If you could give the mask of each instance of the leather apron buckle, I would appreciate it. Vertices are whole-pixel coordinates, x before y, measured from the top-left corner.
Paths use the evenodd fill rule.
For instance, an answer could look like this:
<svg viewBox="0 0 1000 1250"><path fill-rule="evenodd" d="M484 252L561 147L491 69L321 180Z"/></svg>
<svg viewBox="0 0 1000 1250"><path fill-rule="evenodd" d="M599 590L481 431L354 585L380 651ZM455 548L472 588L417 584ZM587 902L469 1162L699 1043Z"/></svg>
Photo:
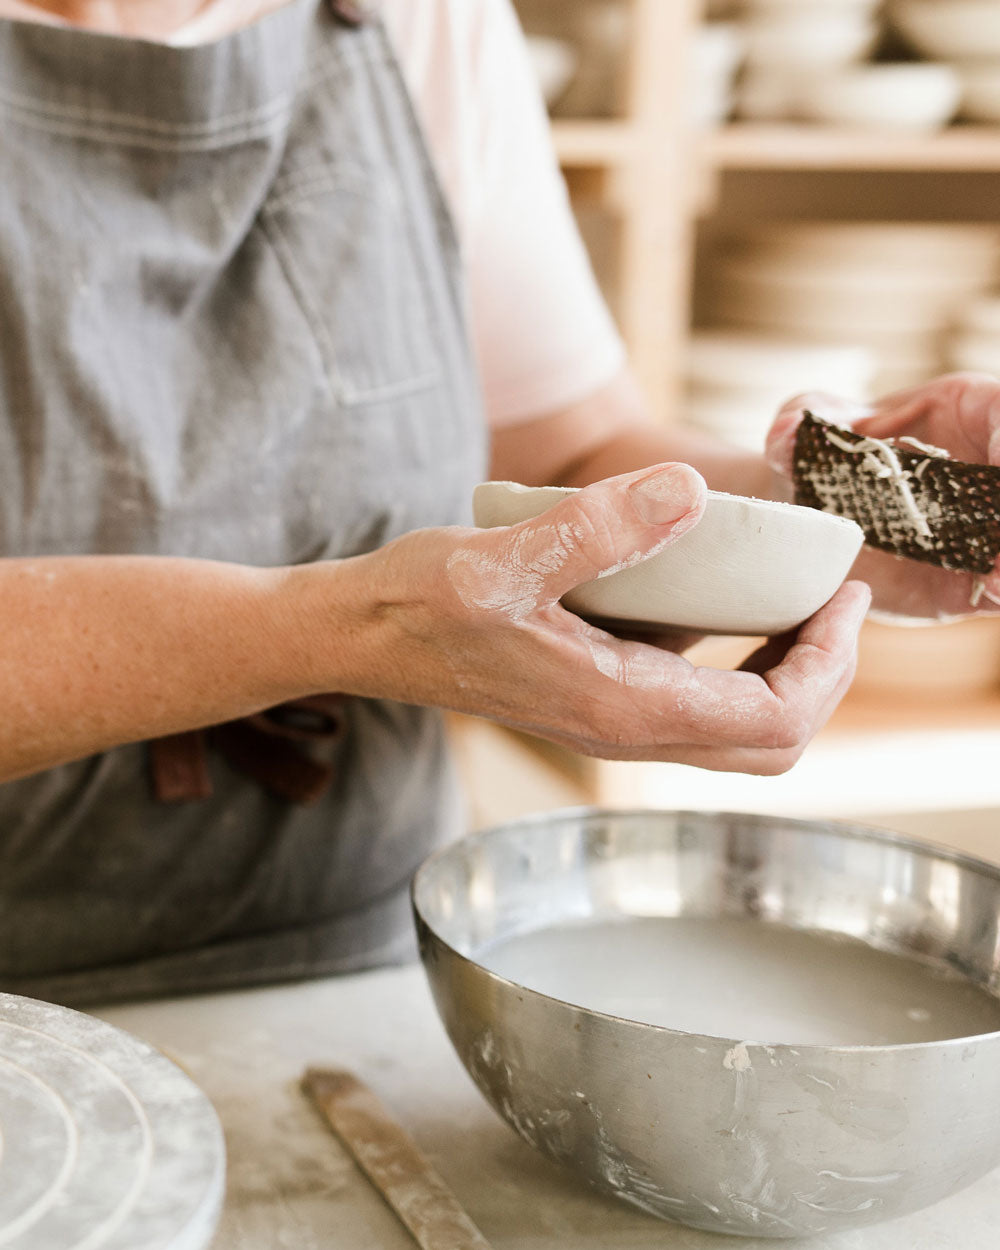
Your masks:
<svg viewBox="0 0 1000 1250"><path fill-rule="evenodd" d="M221 754L232 768L260 784L274 796L295 803L314 803L327 791L333 776L332 766L311 756L301 744L335 741L344 733L343 695L329 694L288 702L247 718L243 718L202 730L197 730L153 740L148 744L154 796L161 802L181 802L209 798L213 791L207 760L208 745Z"/></svg>
<svg viewBox="0 0 1000 1250"><path fill-rule="evenodd" d="M364 3L359 0L328 0L333 16L344 25L355 28L364 25L371 16Z"/></svg>

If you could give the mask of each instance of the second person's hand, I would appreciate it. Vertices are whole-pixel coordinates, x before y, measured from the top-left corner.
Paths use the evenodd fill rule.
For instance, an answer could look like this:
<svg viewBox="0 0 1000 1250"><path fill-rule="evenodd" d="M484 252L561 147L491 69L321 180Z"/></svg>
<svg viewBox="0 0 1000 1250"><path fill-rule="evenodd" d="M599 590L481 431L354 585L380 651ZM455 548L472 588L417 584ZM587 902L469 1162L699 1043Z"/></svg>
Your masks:
<svg viewBox="0 0 1000 1250"><path fill-rule="evenodd" d="M988 374L957 372L888 396L868 407L834 395L815 393L795 397L782 408L768 436L767 453L772 467L790 483L796 431L805 411L870 437L885 439L907 436L948 452L953 458L974 463L1000 465L1000 380ZM852 574L868 582L873 591L873 608L888 615L927 620L951 619L979 612L1000 613L1000 560L986 578L949 571L865 547Z"/></svg>

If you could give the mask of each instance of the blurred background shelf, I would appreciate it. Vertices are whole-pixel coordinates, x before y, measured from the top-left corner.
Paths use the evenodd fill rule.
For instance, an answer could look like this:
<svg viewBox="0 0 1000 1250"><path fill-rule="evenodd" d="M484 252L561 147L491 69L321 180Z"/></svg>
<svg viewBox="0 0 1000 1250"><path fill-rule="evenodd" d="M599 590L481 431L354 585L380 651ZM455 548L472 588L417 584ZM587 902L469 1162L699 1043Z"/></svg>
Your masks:
<svg viewBox="0 0 1000 1250"><path fill-rule="evenodd" d="M959 125L930 134L901 134L892 131L825 127L813 124L743 123L728 124L706 136L701 149L709 164L717 168L751 170L893 170L939 172L952 171L983 172L1000 171L1000 126Z"/></svg>
<svg viewBox="0 0 1000 1250"><path fill-rule="evenodd" d="M918 0L515 0L528 36L561 44L563 78L550 97L554 141L584 236L647 398L659 420L691 422L757 446L779 400L806 388L881 393L955 367L1000 372L1000 5L973 0L939 0L934 14L948 20L974 5L975 66L907 37ZM454 721L477 825L574 802L726 807L820 815L884 815L888 825L949 841L951 830L977 828L974 850L1000 846L1000 622L923 631L866 625L856 686L800 764L785 778L745 778L671 766L594 763L480 722ZM841 79L842 97L776 98L772 84L809 87L829 71ZM874 117L889 107L893 125L834 124L820 113L861 107ZM743 641L706 644L740 651Z"/></svg>
<svg viewBox="0 0 1000 1250"><path fill-rule="evenodd" d="M616 120L579 120L563 119L553 121L553 135L557 153L564 169L583 168L598 168L623 164L633 159L637 144L636 129L628 122Z"/></svg>

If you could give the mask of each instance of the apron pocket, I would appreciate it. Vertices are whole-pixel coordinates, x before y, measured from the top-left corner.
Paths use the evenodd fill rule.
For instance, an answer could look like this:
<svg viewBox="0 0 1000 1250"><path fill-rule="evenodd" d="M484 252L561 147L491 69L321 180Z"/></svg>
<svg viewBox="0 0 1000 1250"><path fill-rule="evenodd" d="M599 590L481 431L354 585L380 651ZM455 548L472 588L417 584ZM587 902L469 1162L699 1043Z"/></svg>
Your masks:
<svg viewBox="0 0 1000 1250"><path fill-rule="evenodd" d="M425 292L418 246L393 184L360 168L315 169L309 176L277 183L258 219L315 337L333 393L342 406L387 401L434 385L440 379L442 368L429 301Z"/></svg>

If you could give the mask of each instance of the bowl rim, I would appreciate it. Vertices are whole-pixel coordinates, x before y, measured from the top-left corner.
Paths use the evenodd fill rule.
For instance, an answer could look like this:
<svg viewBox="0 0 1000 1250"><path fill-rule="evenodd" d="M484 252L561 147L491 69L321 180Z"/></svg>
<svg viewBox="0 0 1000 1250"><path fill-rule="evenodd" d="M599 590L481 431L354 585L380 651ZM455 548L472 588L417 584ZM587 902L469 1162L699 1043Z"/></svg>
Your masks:
<svg viewBox="0 0 1000 1250"><path fill-rule="evenodd" d="M778 825L786 832L806 837L822 832L853 841L872 842L958 865L1000 884L1000 866L942 845L850 820L816 819L711 809L618 808L595 805L582 805L538 812L475 831L431 853L421 862L410 881L410 904L419 933L423 927L458 960L482 974L533 998L557 1004L606 1021L675 1038L705 1041L716 1046L753 1048L771 1052L795 1052L809 1056L838 1054L866 1056L935 1051L962 1046L1000 1043L1000 1030L954 1038L909 1043L830 1045L813 1043L779 1042L697 1033L639 1021L590 1008L538 991L494 972L473 957L463 954L439 933L423 913L418 896L422 877L458 847L479 844L513 830L528 830L563 822L599 820L624 816L638 818L655 817L737 819ZM424 963L424 941L420 940L420 956Z"/></svg>
<svg viewBox="0 0 1000 1250"><path fill-rule="evenodd" d="M860 526L850 518L790 501L766 499L750 495L744 495L709 489L707 495L709 503L713 501L726 503L733 501L741 505L749 505L762 511L782 515L793 514L810 520L804 523L821 525L827 522L835 523L826 528L853 529L860 530ZM540 492L551 493L554 501L558 498L567 498L587 488L552 485L535 486L504 479L488 479L477 484L475 491L485 488L503 488L510 495L520 495ZM654 558L656 553L646 559Z"/></svg>

